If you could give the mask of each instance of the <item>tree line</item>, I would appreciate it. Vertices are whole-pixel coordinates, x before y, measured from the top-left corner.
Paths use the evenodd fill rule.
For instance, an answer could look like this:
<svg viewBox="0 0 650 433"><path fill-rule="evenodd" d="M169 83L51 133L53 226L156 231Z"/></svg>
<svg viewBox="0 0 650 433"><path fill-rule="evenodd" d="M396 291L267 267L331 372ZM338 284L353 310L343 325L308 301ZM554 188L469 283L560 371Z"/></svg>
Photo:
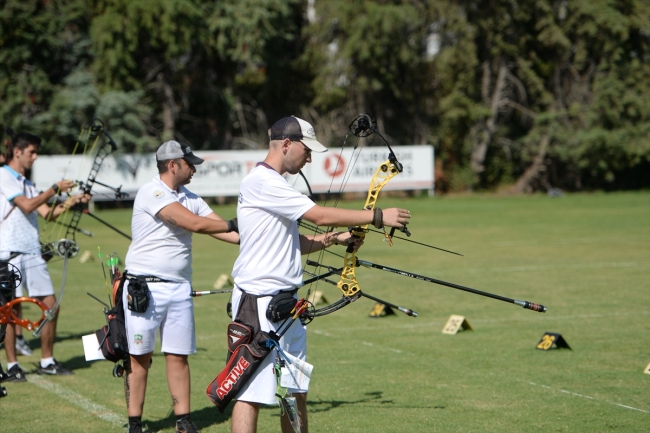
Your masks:
<svg viewBox="0 0 650 433"><path fill-rule="evenodd" d="M202 150L263 148L267 143L267 129L275 120L292 113L313 123L322 142L337 148L344 142L348 123L360 112L373 112L379 129L392 144L434 144L436 151L436 187L441 191L488 190L506 186L514 192L534 191L649 188L650 182L650 3L644 0L538 0L532 1L398 0L3 0L0 15L0 121L17 131L28 130L45 138L44 153L71 153L82 125L100 117L124 152L152 151L164 140L175 138ZM371 139L365 145L382 144Z"/></svg>

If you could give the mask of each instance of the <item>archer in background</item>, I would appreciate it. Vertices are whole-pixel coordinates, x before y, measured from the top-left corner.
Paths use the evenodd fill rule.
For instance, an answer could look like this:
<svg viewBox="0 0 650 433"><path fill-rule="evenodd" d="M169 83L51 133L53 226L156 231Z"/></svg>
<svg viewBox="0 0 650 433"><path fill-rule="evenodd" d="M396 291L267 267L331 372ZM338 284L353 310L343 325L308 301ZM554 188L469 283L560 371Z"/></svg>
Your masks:
<svg viewBox="0 0 650 433"><path fill-rule="evenodd" d="M36 159L41 139L29 133L22 132L13 136L6 149L6 164L0 168L0 259L7 260L12 253L20 253L9 261L19 269L23 277L22 284L16 288L16 297L23 297L23 285L31 297L39 299L51 309L56 303L53 286L45 261L41 255L41 245L39 240L38 215L47 220L54 220L73 205L82 202L87 202L91 197L87 194L79 194L71 197L63 203L50 207L46 202L59 192L68 192L74 185L73 181L62 180L40 193L32 182L24 176L26 171L31 168ZM52 356L58 315L58 310L53 319L46 324L42 331L41 340L42 356L36 373L48 375L67 375L74 374ZM8 373L15 376L13 381L22 383L26 380L24 372L16 361L16 325L8 323L5 344L8 366Z"/></svg>
<svg viewBox="0 0 650 433"><path fill-rule="evenodd" d="M297 174L304 165L311 162L311 152L326 152L327 148L317 141L312 124L293 116L281 119L271 127L269 151L264 161L259 163L242 181L237 210L241 239L240 254L234 266L233 317L253 326L256 314L262 331L276 331L280 323L274 323L267 319L266 310L273 297L283 292L295 293L303 285L301 255L321 250L330 246L354 244L356 239L347 231L308 236L299 234L297 220L304 219L316 224L329 227L350 227L372 223L379 228L383 226L402 228L411 216L409 211L397 208L366 210L352 210L318 206L307 197L294 189L283 177L284 173ZM232 414L232 433L256 433L260 404L275 405L277 381L272 368L273 356L268 355L248 383L244 384L236 399ZM306 361L306 327L296 320L279 341L280 349ZM308 433L306 393L290 389L297 401L301 433ZM282 432L287 433L295 432L286 413L281 418ZM355 249L360 248L360 242L355 245ZM240 304L246 306L239 312Z"/></svg>
<svg viewBox="0 0 650 433"><path fill-rule="evenodd" d="M192 259L192 233L208 234L220 240L234 244L239 242L236 220L226 221L213 212L203 199L186 188L196 171L195 166L205 162L193 154L189 146L175 141L169 141L162 144L155 154L159 175L139 189L134 202L131 229L133 238L125 259L123 299L126 331L130 358L125 367L125 390L130 433L142 433L142 416L149 370L159 328L161 339L161 350L165 356L167 379L175 415L177 433L198 433L198 429L190 418L190 375L188 355L196 353L193 301L191 297Z"/></svg>

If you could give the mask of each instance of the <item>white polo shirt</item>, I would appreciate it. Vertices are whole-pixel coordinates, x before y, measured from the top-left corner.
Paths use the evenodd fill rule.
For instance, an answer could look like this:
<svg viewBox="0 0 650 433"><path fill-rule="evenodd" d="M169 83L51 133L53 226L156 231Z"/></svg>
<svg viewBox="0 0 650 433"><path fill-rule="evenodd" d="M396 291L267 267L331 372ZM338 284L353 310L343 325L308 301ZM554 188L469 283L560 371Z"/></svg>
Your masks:
<svg viewBox="0 0 650 433"><path fill-rule="evenodd" d="M171 203L178 202L194 214L203 217L213 213L205 201L200 197L181 185L179 192L172 190L163 182L158 175L150 182L142 186L137 193L134 203L131 229L132 233L132 241L125 259L125 268L133 275L150 275L174 282L191 282L192 270L191 266L192 258L191 244L192 238L192 232L166 223L157 215L160 210Z"/></svg>
<svg viewBox="0 0 650 433"><path fill-rule="evenodd" d="M263 165L258 165L241 182L237 213L240 236L240 252L232 273L236 285L248 293L256 295L268 295L283 290L289 290L302 286L302 269L298 227L296 221L315 205L308 197L295 190L283 177L274 170Z"/></svg>
<svg viewBox="0 0 650 433"><path fill-rule="evenodd" d="M34 254L40 254L40 247L38 225L38 218L36 210L26 215L19 208L14 208L13 199L24 194L28 200L39 195L33 183L7 165L0 167L0 252L20 252Z"/></svg>

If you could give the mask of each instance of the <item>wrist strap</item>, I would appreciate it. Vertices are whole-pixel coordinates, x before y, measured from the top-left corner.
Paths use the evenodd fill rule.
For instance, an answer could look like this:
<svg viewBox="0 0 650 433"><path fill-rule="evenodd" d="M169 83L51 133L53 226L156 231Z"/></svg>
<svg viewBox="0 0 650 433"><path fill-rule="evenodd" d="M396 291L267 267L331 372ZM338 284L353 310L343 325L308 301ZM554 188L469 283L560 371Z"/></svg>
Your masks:
<svg viewBox="0 0 650 433"><path fill-rule="evenodd" d="M373 210L373 217L372 224L378 229L384 228L383 227L383 213L381 208L375 207Z"/></svg>
<svg viewBox="0 0 650 433"><path fill-rule="evenodd" d="M54 191L56 196L57 195L59 194L59 188L57 184L56 183L51 186L51 187Z"/></svg>

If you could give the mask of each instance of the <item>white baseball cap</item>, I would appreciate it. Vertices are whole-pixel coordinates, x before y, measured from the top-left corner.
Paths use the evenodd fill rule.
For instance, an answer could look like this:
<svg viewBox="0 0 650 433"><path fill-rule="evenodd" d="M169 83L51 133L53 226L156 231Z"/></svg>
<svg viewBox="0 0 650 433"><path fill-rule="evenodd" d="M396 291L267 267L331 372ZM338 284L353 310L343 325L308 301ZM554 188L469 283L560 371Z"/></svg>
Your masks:
<svg viewBox="0 0 650 433"><path fill-rule="evenodd" d="M317 140L313 126L304 120L293 116L283 118L276 122L270 129L270 140L281 140L288 138L294 141L299 141L313 151L321 153L329 150Z"/></svg>

